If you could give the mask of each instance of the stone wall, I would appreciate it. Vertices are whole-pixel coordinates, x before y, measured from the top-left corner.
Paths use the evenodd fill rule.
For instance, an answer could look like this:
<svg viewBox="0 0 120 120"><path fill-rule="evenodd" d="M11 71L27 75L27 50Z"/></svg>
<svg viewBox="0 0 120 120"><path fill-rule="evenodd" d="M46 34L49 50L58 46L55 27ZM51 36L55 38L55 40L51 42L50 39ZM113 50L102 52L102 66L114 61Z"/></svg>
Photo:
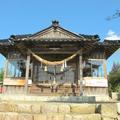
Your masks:
<svg viewBox="0 0 120 120"><path fill-rule="evenodd" d="M120 100L120 93L118 92L112 92L110 95L110 96L112 99L113 100L118 101L116 100Z"/></svg>
<svg viewBox="0 0 120 120"><path fill-rule="evenodd" d="M109 103L95 104L91 104L83 103L85 104L69 103L64 103L46 102L28 102L6 101L1 101L0 104L0 120L119 120L120 108L120 103Z"/></svg>

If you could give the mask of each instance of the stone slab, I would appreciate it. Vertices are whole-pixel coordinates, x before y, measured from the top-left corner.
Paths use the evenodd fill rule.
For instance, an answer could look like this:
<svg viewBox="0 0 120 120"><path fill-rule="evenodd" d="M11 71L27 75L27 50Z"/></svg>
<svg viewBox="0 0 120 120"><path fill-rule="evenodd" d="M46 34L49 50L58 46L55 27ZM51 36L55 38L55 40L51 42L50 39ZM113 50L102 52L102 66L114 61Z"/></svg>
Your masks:
<svg viewBox="0 0 120 120"><path fill-rule="evenodd" d="M84 114L94 114L96 110L96 105L94 104L75 104L77 105L73 104L73 106L71 103L70 108L71 113L75 113Z"/></svg>
<svg viewBox="0 0 120 120"><path fill-rule="evenodd" d="M72 120L72 116L68 114L65 115L65 120Z"/></svg>
<svg viewBox="0 0 120 120"><path fill-rule="evenodd" d="M95 96L39 96L35 95L37 96L33 95L35 96L29 95L24 95L20 94L22 95L18 94L20 95L16 94L12 95L8 94L0 94L0 100L5 100L10 101L8 100L13 101L54 101L58 102L56 101L60 102L58 101L67 102L74 102L81 103L79 102L83 103L84 101L84 103L91 102L95 102L96 98L95 100Z"/></svg>
<svg viewBox="0 0 120 120"><path fill-rule="evenodd" d="M44 113L58 113L58 105L54 104L48 104L46 103L45 105L45 103L41 105L41 112Z"/></svg>
<svg viewBox="0 0 120 120"><path fill-rule="evenodd" d="M79 114L68 114L70 115L65 115L65 120L101 120L101 115L99 114L85 114L79 115L81 114L77 115Z"/></svg>
<svg viewBox="0 0 120 120"><path fill-rule="evenodd" d="M18 113L9 112L4 114L4 119L2 120L18 120Z"/></svg>
<svg viewBox="0 0 120 120"><path fill-rule="evenodd" d="M70 113L70 105L62 104L64 105L59 105L58 108L58 112L61 113L65 113L63 114L68 113Z"/></svg>
<svg viewBox="0 0 120 120"><path fill-rule="evenodd" d="M0 112L9 112L14 111L14 104L12 104L8 102L4 101L6 102L0 102Z"/></svg>
<svg viewBox="0 0 120 120"><path fill-rule="evenodd" d="M18 120L34 120L34 118L32 114L19 114L18 116Z"/></svg>
<svg viewBox="0 0 120 120"><path fill-rule="evenodd" d="M5 113L4 112L0 112L0 120L4 120L5 118Z"/></svg>
<svg viewBox="0 0 120 120"><path fill-rule="evenodd" d="M35 114L34 116L34 120L47 120L47 115L45 114Z"/></svg>
<svg viewBox="0 0 120 120"><path fill-rule="evenodd" d="M117 104L115 103L108 103L104 104L101 104L99 107L99 108L98 112L102 115L105 116L103 115L111 117L116 116L117 116Z"/></svg>
<svg viewBox="0 0 120 120"><path fill-rule="evenodd" d="M30 104L17 104L17 112L22 113L32 113L32 105Z"/></svg>
<svg viewBox="0 0 120 120"><path fill-rule="evenodd" d="M41 113L41 105L39 104L33 104L31 107L31 112L33 113L37 113L35 114L40 113Z"/></svg>

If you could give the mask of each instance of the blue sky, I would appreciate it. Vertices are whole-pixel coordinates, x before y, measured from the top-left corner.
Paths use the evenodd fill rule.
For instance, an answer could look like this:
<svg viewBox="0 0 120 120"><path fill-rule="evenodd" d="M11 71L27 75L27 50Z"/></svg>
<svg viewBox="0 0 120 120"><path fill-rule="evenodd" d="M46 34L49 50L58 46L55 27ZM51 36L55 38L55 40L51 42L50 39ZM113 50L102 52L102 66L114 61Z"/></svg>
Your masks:
<svg viewBox="0 0 120 120"><path fill-rule="evenodd" d="M85 34L98 34L100 37L102 42L106 35L107 37L108 31L112 31L119 36L120 34L120 18L114 19L110 21L105 20L107 17L113 15L116 10L120 8L120 0L0 0L0 39L8 38L11 34L21 34L34 33L49 26L50 25L52 20L56 20L55 19L60 21L61 26L71 31L80 34L78 33ZM110 71L113 62L120 62L120 50L117 51L117 52L108 59L108 71ZM0 68L3 67L4 59L4 57L0 56Z"/></svg>

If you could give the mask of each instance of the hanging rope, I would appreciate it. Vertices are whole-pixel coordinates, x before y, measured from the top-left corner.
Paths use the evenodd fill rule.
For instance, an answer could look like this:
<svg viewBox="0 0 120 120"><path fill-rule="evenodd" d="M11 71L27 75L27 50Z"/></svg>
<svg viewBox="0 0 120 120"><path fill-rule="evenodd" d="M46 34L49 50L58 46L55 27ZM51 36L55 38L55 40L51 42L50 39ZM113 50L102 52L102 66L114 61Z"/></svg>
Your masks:
<svg viewBox="0 0 120 120"><path fill-rule="evenodd" d="M53 66L58 65L59 65L64 63L74 58L75 56L76 58L76 55L80 53L81 50L79 50L71 56L63 60L59 61L49 61L44 59L37 55L29 49L29 53L33 55L32 56L42 63L46 65L53 65L51 66L55 65Z"/></svg>

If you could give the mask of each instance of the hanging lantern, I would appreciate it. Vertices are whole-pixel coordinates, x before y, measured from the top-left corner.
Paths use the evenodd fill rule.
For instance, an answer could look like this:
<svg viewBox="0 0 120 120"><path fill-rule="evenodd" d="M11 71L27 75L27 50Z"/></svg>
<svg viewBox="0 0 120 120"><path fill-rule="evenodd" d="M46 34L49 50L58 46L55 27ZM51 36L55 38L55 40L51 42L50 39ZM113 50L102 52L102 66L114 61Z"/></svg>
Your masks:
<svg viewBox="0 0 120 120"><path fill-rule="evenodd" d="M47 66L45 66L44 71L47 71Z"/></svg>

